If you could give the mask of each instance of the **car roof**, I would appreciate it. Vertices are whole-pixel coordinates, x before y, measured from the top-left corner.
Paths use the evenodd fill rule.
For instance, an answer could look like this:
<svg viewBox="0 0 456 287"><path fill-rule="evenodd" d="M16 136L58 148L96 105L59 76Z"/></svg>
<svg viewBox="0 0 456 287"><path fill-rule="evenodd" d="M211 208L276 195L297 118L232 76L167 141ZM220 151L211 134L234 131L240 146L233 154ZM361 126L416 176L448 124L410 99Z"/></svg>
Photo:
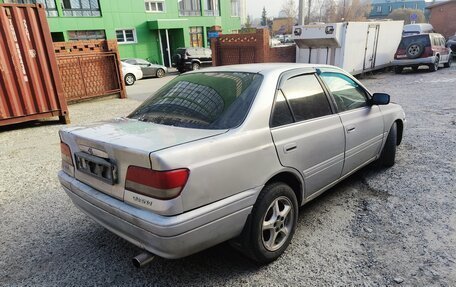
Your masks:
<svg viewBox="0 0 456 287"><path fill-rule="evenodd" d="M337 69L343 72L343 70L337 67L328 65L316 64L287 63L259 63L257 64L245 64L235 65L221 66L206 68L199 72L239 72L256 73L265 74L277 72L281 72L280 73L295 69L304 68L302 69L308 68L318 69L317 68L329 67Z"/></svg>

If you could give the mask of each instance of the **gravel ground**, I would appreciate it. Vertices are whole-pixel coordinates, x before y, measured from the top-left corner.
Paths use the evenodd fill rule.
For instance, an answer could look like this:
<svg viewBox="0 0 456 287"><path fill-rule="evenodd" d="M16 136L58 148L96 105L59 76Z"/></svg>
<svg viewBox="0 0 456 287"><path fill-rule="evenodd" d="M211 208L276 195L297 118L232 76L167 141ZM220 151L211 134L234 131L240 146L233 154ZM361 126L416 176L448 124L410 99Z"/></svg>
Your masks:
<svg viewBox="0 0 456 287"><path fill-rule="evenodd" d="M60 165L59 139L57 133L62 126L51 122L23 125L0 133L0 286L89 286L93 285L134 286L369 286L456 286L456 171L456 68L432 73L422 72L397 75L390 73L378 73L362 80L371 90L390 93L393 101L400 103L406 111L408 122L403 144L398 149L397 164L389 169L365 168L301 209L297 231L291 245L281 258L267 266L259 267L230 248L226 243L186 258L178 260L157 259L144 269L136 270L129 260L141 250L104 229L77 210L60 188L56 175ZM125 115L139 104L135 100L109 99L101 101L71 105L70 110L73 125Z"/></svg>

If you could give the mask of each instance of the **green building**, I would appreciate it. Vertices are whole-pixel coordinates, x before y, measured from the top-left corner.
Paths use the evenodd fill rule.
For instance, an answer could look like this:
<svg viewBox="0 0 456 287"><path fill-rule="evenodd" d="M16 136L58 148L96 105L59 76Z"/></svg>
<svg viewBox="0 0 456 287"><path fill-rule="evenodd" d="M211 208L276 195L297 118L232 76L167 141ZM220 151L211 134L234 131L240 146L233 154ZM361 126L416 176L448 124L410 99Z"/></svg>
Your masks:
<svg viewBox="0 0 456 287"><path fill-rule="evenodd" d="M0 2L11 3L24 3L37 2L45 5L53 41L68 41L98 39L117 39L120 53L122 58L137 57L170 66L171 58L175 50L179 47L209 47L211 33L217 25L221 29L223 34L235 33L241 28L240 17L240 10L241 0L37 0L33 1L25 0L0 0Z"/></svg>

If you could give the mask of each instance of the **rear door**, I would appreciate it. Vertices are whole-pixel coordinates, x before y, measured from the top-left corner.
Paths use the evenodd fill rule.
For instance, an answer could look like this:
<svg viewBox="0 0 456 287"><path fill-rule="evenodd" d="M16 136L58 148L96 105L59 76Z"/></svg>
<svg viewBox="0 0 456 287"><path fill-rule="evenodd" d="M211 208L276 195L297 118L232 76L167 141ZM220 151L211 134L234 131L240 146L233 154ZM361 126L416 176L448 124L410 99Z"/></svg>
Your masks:
<svg viewBox="0 0 456 287"><path fill-rule="evenodd" d="M363 66L363 70L368 70L366 71L373 69L375 66L375 62L377 49L378 37L380 26L379 24L370 24L368 27L367 35L366 39L365 52Z"/></svg>
<svg viewBox="0 0 456 287"><path fill-rule="evenodd" d="M344 128L345 138L345 161L342 173L344 175L360 167L373 159L379 154L381 147L384 134L384 126L382 114L378 106L369 104L369 97L367 91L349 76L332 69L331 68L322 69L320 76L330 91L334 99Z"/></svg>
<svg viewBox="0 0 456 287"><path fill-rule="evenodd" d="M282 80L276 98L271 119L271 132L281 164L284 166L293 168L299 171L305 180L305 195L308 197L321 190L329 184L339 179L342 170L344 157L344 130L339 116L334 113L326 95L318 79L314 73L298 74L286 75Z"/></svg>

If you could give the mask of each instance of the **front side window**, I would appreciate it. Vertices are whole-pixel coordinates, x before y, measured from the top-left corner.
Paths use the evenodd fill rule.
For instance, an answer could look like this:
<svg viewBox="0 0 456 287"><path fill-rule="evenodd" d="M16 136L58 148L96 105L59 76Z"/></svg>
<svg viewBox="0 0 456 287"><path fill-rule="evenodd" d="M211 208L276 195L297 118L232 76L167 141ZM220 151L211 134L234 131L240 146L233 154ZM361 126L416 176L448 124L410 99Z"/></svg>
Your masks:
<svg viewBox="0 0 456 287"><path fill-rule="evenodd" d="M164 12L165 10L165 4L164 0L160 1L152 1L146 0L145 3L145 10L148 12Z"/></svg>
<svg viewBox="0 0 456 287"><path fill-rule="evenodd" d="M347 76L339 73L333 72L323 72L320 76L327 86L334 98L339 112L341 112L367 106L366 94L363 88L361 87L354 81Z"/></svg>
<svg viewBox="0 0 456 287"><path fill-rule="evenodd" d="M312 74L307 75L302 75L290 78L285 83L281 89L291 108L295 121L302 121L324 116L332 114L332 112L327 98L317 78Z"/></svg>
<svg viewBox="0 0 456 287"><path fill-rule="evenodd" d="M86 17L96 17L101 16L100 8L99 5L98 0L62 0L63 16Z"/></svg>
<svg viewBox="0 0 456 287"><path fill-rule="evenodd" d="M240 15L240 0L231 0L231 16L239 17Z"/></svg>
<svg viewBox="0 0 456 287"><path fill-rule="evenodd" d="M236 127L242 123L247 115L262 81L262 76L258 74L234 72L210 72L206 73L198 73L178 76L163 87L154 95L148 99L128 117L146 122L182 127L204 129L227 129Z"/></svg>
<svg viewBox="0 0 456 287"><path fill-rule="evenodd" d="M136 43L136 34L134 29L119 29L117 30L116 31L116 37L119 44Z"/></svg>
<svg viewBox="0 0 456 287"><path fill-rule="evenodd" d="M179 16L201 16L201 7L200 0L178 0L179 10Z"/></svg>

